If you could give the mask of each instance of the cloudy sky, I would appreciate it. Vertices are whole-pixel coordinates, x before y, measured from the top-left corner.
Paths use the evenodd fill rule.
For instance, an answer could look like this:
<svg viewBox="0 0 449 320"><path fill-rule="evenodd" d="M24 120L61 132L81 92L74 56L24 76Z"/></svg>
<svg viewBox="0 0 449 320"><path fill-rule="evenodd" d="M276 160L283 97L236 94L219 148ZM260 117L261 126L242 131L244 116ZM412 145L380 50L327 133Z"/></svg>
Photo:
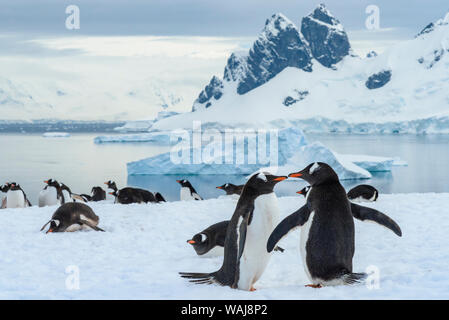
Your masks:
<svg viewBox="0 0 449 320"><path fill-rule="evenodd" d="M28 95L40 100L34 107L22 109L23 113L8 114L7 118L35 117L34 113L47 115L36 106L46 104L52 114L70 104L70 113L65 110L55 116L74 118L97 118L111 102L99 97L104 94L117 102L116 109L125 103L127 112L113 110L110 119L152 117L160 108L160 94L141 94L157 84L166 96L180 97L182 101L176 107L179 112L188 110L201 89L215 73L221 76L227 56L234 50L247 50L262 28L266 18L277 12L281 12L299 26L302 17L312 11L320 1L298 0L231 0L223 1L201 0L42 0L0 0L0 66L3 72L0 76L0 87L14 91L7 96L0 96L0 101L9 101L18 105L26 104L24 98ZM348 33L353 48L360 56L373 49L380 52L395 42L411 38L430 22L443 17L449 10L448 0L396 0L392 1L336 0L326 0L327 7L342 23ZM80 30L68 30L65 25L66 15L65 10L68 5L77 5L80 10ZM380 29L374 31L366 29L365 22L368 16L366 9L371 4L379 7ZM47 93L56 89L67 93L63 104L58 100L46 100ZM80 110L93 109L85 104L93 98L97 99L98 112ZM135 103L121 98L117 88L124 88L123 95L136 99ZM45 80L45 90L36 86L35 79ZM85 99L72 99L76 91L80 95L89 92ZM81 89L72 79L89 84ZM0 114L0 119L5 118L5 113Z"/></svg>

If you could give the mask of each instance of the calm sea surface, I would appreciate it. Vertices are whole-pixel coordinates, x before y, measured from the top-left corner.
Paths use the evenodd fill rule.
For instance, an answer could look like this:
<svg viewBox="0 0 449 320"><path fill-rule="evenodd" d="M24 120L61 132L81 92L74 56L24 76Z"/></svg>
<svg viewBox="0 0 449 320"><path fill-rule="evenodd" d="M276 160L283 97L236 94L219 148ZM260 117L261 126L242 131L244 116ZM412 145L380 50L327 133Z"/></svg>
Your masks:
<svg viewBox="0 0 449 320"><path fill-rule="evenodd" d="M51 178L64 182L76 193L89 193L93 186L104 186L103 182L110 179L115 180L119 188L128 185L142 187L154 191L159 191L169 200L179 200L179 186L174 180L185 177L177 176L127 176L126 163L168 151L170 147L145 143L118 143L97 145L93 143L94 134L73 134L68 138L45 138L38 134L1 134L0 139L0 182L13 181L20 183L33 204L37 203L38 194L44 185L42 181ZM340 153L362 154L382 156L398 156L409 163L407 167L394 167L393 172L373 174L373 179L365 180L342 181L346 188L362 183L372 184L383 193L438 192L449 192L449 135L439 135L416 136L412 135L401 136L396 135L307 135L309 141L320 141L333 150ZM203 197L207 198L220 196L224 193L214 187L227 182L238 184L245 181L244 176L199 175L187 177ZM292 195L303 186L303 182L297 181L279 184L276 188L278 195Z"/></svg>

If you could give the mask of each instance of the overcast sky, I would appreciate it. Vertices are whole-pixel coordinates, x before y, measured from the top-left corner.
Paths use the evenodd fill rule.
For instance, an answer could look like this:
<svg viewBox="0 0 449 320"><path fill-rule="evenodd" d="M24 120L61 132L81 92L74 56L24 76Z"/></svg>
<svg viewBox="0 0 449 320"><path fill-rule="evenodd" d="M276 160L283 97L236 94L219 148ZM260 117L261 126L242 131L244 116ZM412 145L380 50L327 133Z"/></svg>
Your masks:
<svg viewBox="0 0 449 320"><path fill-rule="evenodd" d="M79 5L81 13L81 29L74 32L78 34L123 35L165 35L228 36L254 36L261 28L261 22L275 12L282 12L298 25L302 16L307 14L320 2L324 2L335 16L339 18L347 30L357 30L364 29L366 16L365 9L368 5L377 5L380 10L380 20L381 28L402 28L413 34L428 23L442 17L449 9L449 0L384 0L380 1L350 0L329 0L325 1L303 0L229 0L223 1L211 0L46 0L0 0L0 32L16 32L41 35L50 34L74 34L65 28L65 8L71 4Z"/></svg>

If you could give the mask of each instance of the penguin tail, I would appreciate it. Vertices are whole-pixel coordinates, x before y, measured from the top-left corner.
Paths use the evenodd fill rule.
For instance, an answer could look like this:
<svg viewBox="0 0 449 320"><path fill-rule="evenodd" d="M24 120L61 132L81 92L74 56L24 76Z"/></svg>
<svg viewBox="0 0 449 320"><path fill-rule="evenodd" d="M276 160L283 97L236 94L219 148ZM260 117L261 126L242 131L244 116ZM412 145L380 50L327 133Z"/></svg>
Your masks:
<svg viewBox="0 0 449 320"><path fill-rule="evenodd" d="M189 283L190 282L197 284L210 284L217 283L217 282L214 276L214 273L193 273L179 272L180 276L183 278L189 279Z"/></svg>
<svg viewBox="0 0 449 320"><path fill-rule="evenodd" d="M350 285L359 284L363 283L366 279L368 275L365 273L348 273L346 274L345 274L340 278L343 282L346 285Z"/></svg>

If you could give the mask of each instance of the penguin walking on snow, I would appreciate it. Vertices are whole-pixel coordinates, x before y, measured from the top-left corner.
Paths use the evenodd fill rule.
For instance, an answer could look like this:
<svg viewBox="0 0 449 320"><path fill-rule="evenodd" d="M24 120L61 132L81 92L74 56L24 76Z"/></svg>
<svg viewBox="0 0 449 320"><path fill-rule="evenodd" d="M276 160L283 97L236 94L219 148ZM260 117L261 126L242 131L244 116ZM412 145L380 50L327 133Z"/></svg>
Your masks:
<svg viewBox="0 0 449 320"><path fill-rule="evenodd" d="M18 183L13 182L8 185L8 190L5 198L2 205L2 208L23 208L30 207L32 206L25 193Z"/></svg>
<svg viewBox="0 0 449 320"><path fill-rule="evenodd" d="M347 194L349 200L359 202L373 202L377 200L379 194L377 189L370 185L363 184L355 187L350 190Z"/></svg>
<svg viewBox="0 0 449 320"><path fill-rule="evenodd" d="M39 207L58 205L60 205L64 203L64 198L61 187L57 180L49 179L43 182L47 184L46 185L43 190L39 193L38 203Z"/></svg>
<svg viewBox="0 0 449 320"><path fill-rule="evenodd" d="M400 237L402 234L400 227L390 218L379 211L352 203L348 200L345 190L341 184L335 171L325 163L317 162L309 165L304 169L296 173L292 173L288 176L301 178L310 183L311 187L307 194L305 205L282 221L271 234L267 243L267 251L271 252L278 241L293 229L302 226L301 235L301 253L306 273L312 283L310 287L319 288L323 286L358 283L366 277L366 273L353 273L352 262L355 247L353 218L373 221L390 229Z"/></svg>
<svg viewBox="0 0 449 320"><path fill-rule="evenodd" d="M266 242L278 219L279 211L277 198L272 188L279 182L285 180L286 176L275 176L268 173L255 173L245 185L227 229L224 250L224 258L222 266L218 271L211 273L180 273L182 277L187 278L192 282L200 284L204 283L209 284L214 283L243 290L254 291L254 285L263 273L272 255L266 250Z"/></svg>
<svg viewBox="0 0 449 320"><path fill-rule="evenodd" d="M71 203L66 203L59 207L52 216L51 220L46 223L39 231L43 231L46 226L50 223L50 226L46 233L59 232L72 232L80 230L88 229L92 229L96 231L105 231L98 227L99 218L90 207L85 204L81 203L73 202L69 202Z"/></svg>
<svg viewBox="0 0 449 320"><path fill-rule="evenodd" d="M184 179L182 180L176 180L181 186L180 195L180 199L181 201L188 200L203 200L203 199L196 191L188 180Z"/></svg>
<svg viewBox="0 0 449 320"><path fill-rule="evenodd" d="M199 233L195 234L190 240L187 240L187 243L191 244L194 249L199 256L203 255L208 254L208 256L216 256L224 254L224 248L227 230L230 221L226 220L212 225L207 228ZM274 251L284 252L284 249L280 247L275 247Z"/></svg>
<svg viewBox="0 0 449 320"><path fill-rule="evenodd" d="M222 185L215 188L223 190L226 192L226 195L231 195L235 194L240 195L242 191L244 185L235 185L231 183L227 183Z"/></svg>

